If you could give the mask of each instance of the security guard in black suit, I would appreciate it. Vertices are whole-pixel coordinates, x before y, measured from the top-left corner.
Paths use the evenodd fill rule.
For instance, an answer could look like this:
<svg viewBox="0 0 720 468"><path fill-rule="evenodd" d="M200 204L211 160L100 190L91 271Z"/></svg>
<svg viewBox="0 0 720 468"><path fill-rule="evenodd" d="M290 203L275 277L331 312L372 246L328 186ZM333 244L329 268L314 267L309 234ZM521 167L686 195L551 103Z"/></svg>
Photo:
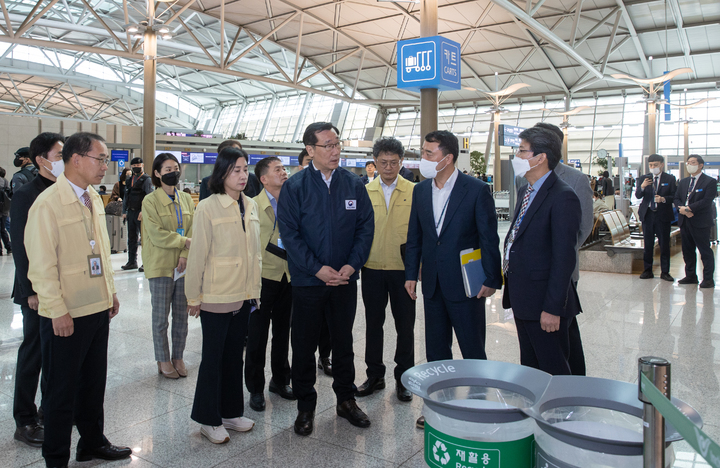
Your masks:
<svg viewBox="0 0 720 468"><path fill-rule="evenodd" d="M644 241L644 270L640 277L642 279L654 278L652 270L653 262L655 237L658 238L661 254L661 279L671 282L675 279L669 274L670 258L670 230L674 216L672 207L676 190L676 178L664 171L664 158L658 154L648 156L648 161L651 173L639 177L637 182L636 197L642 200L639 210L640 221L642 222Z"/></svg>
<svg viewBox="0 0 720 468"><path fill-rule="evenodd" d="M685 262L685 278L680 280L678 284L698 284L696 269L697 262L696 249L700 251L700 255L703 263L703 280L699 288L714 288L714 254L710 246L710 236L712 227L715 222L714 201L717 196L717 184L715 179L702 173L704 161L700 155L690 155L687 160L686 168L691 175L679 181L674 201L678 209L678 221L681 231L683 257Z"/></svg>

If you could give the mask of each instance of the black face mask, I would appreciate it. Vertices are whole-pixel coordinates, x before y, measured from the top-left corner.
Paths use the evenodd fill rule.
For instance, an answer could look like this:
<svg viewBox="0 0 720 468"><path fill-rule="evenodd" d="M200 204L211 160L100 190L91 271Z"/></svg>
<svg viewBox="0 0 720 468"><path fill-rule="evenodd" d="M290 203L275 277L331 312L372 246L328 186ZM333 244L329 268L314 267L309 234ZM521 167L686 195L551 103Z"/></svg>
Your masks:
<svg viewBox="0 0 720 468"><path fill-rule="evenodd" d="M142 173L143 169L140 167L134 167L133 166L132 171L135 175L140 175Z"/></svg>
<svg viewBox="0 0 720 468"><path fill-rule="evenodd" d="M163 183L169 186L175 186L179 183L180 172L171 172L162 175L161 179Z"/></svg>

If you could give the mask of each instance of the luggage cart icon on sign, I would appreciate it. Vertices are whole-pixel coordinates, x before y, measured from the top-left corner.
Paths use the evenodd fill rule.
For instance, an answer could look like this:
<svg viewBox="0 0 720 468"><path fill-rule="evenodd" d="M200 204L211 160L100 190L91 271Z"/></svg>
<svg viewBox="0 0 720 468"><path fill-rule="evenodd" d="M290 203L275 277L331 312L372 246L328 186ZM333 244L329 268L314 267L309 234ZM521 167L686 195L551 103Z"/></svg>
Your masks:
<svg viewBox="0 0 720 468"><path fill-rule="evenodd" d="M414 70L415 72L428 71L432 68L431 59L432 50L428 50L424 51L418 51L415 55L411 55L405 58L405 64L406 72L409 73Z"/></svg>

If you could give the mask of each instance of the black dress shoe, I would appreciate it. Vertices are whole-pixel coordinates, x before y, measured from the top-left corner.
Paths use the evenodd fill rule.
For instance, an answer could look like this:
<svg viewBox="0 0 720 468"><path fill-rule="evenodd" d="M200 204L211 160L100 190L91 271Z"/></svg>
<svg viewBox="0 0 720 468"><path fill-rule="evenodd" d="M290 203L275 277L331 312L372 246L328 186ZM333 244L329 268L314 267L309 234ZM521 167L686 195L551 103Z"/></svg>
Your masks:
<svg viewBox="0 0 720 468"><path fill-rule="evenodd" d="M93 449L78 449L76 453L76 460L80 462L85 461L89 461L95 458L106 460L118 460L130 457L132 452L130 448L126 447L120 447L107 443L106 445Z"/></svg>
<svg viewBox="0 0 720 468"><path fill-rule="evenodd" d="M408 390L398 381L396 387L397 397L400 401L407 402L411 401L412 399L412 393Z"/></svg>
<svg viewBox="0 0 720 468"><path fill-rule="evenodd" d="M332 367L332 363L330 358L320 358L318 362L318 369L321 369L327 375L331 377L333 376Z"/></svg>
<svg viewBox="0 0 720 468"><path fill-rule="evenodd" d="M359 386L355 392L355 396L361 397L371 395L374 391L384 389L386 386L384 378L380 377L369 377L363 384Z"/></svg>
<svg viewBox="0 0 720 468"><path fill-rule="evenodd" d="M365 428L369 427L371 423L367 416L357 405L356 401L351 399L337 405L336 409L337 415L346 419L353 425L358 427Z"/></svg>
<svg viewBox="0 0 720 468"><path fill-rule="evenodd" d="M640 275L640 279L649 279L654 278L654 275L652 271L650 270L646 270Z"/></svg>
<svg viewBox="0 0 720 468"><path fill-rule="evenodd" d="M699 282L697 277L687 277L686 275L686 277L678 281L678 284L698 284Z"/></svg>
<svg viewBox="0 0 720 468"><path fill-rule="evenodd" d="M661 274L660 278L666 281L670 282L674 282L674 278L668 273L661 273Z"/></svg>
<svg viewBox="0 0 720 468"><path fill-rule="evenodd" d="M32 424L20 427L17 427L13 438L28 445L37 448L41 448L44 441L44 428L38 424Z"/></svg>
<svg viewBox="0 0 720 468"><path fill-rule="evenodd" d="M296 434L303 436L308 436L313 432L314 415L313 411L306 412L300 411L295 421L294 426L294 430Z"/></svg>
<svg viewBox="0 0 720 468"><path fill-rule="evenodd" d="M144 265L142 266L140 266L138 270L140 272L144 272Z"/></svg>
<svg viewBox="0 0 720 468"><path fill-rule="evenodd" d="M250 396L250 400L249 404L250 408L257 412L261 412L265 410L266 405L263 393L252 393Z"/></svg>
<svg viewBox="0 0 720 468"><path fill-rule="evenodd" d="M714 280L710 279L709 279L701 281L703 282L698 286L701 288L714 288L715 286Z"/></svg>
<svg viewBox="0 0 720 468"><path fill-rule="evenodd" d="M128 270L137 269L138 267L137 263L128 263L122 266L121 267L122 270Z"/></svg>
<svg viewBox="0 0 720 468"><path fill-rule="evenodd" d="M416 421L416 427L420 429L424 429L425 427L425 418L424 416L420 416Z"/></svg>
<svg viewBox="0 0 720 468"><path fill-rule="evenodd" d="M292 388L288 385L277 385L271 379L269 386L269 392L274 393L287 400L295 400L297 399L294 394Z"/></svg>

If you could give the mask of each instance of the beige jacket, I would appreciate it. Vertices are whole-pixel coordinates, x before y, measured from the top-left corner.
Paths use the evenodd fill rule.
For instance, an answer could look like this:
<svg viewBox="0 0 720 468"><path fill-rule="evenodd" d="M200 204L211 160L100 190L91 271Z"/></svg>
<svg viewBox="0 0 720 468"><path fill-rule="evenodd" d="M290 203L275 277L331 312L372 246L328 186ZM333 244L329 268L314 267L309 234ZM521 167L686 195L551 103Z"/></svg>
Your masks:
<svg viewBox="0 0 720 468"><path fill-rule="evenodd" d="M192 241L188 257L185 289L189 306L195 306L204 303L225 304L260 298L262 260L260 244L260 227L257 204L251 199L242 194L245 205L245 231L243 230L241 213L237 202L226 194L215 194L199 202L193 221Z"/></svg>
<svg viewBox="0 0 720 468"><path fill-rule="evenodd" d="M260 226L260 244L262 256L262 278L278 282L282 281L283 275L287 275L288 282L290 282L290 275L287 261L266 250L268 242L278 246L279 232L279 228L275 221L275 214L268 196L267 192L263 189L260 194L252 199L257 203L259 212Z"/></svg>
<svg viewBox="0 0 720 468"><path fill-rule="evenodd" d="M115 290L103 201L92 186L88 186L93 208L92 216L85 205L81 203L63 173L52 186L48 188L36 199L29 212L24 239L29 262L28 276L39 299L39 315L50 318L58 318L69 313L72 318L82 317L104 311L112 307ZM95 247L94 252L101 255L103 277L90 278L88 257L92 252L88 236L89 231L94 233Z"/></svg>

